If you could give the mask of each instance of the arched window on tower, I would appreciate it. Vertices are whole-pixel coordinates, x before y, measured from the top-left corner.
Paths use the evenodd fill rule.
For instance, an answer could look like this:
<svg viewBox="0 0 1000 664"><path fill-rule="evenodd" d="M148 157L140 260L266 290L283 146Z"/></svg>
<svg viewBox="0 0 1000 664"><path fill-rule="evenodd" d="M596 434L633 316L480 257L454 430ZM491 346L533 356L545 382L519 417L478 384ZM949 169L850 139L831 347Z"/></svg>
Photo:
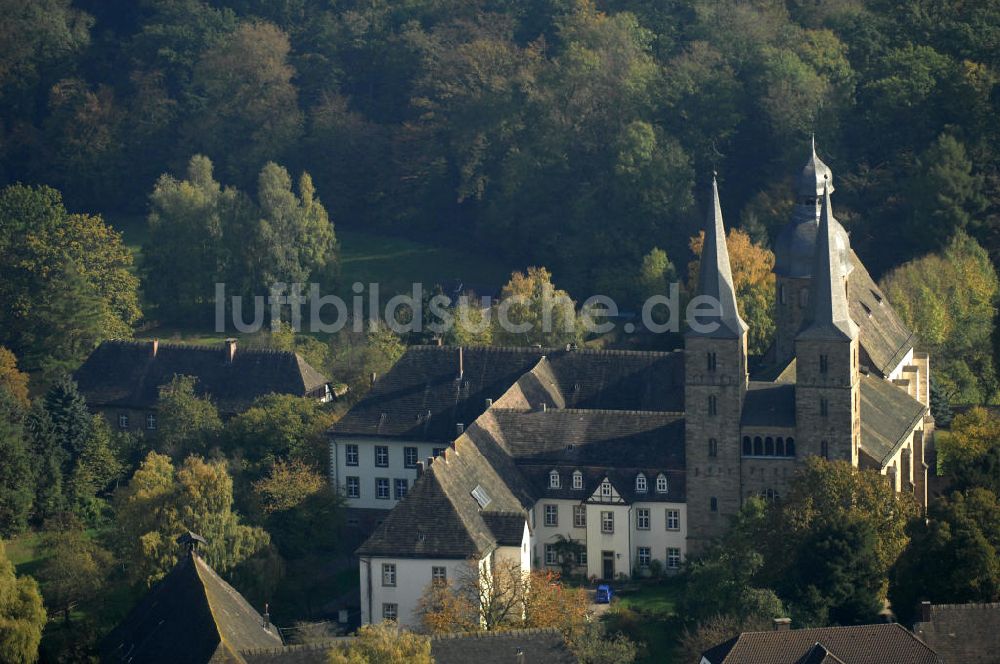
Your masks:
<svg viewBox="0 0 1000 664"><path fill-rule="evenodd" d="M716 457L718 454L718 446L716 438L710 438L708 444L708 455L711 457Z"/></svg>
<svg viewBox="0 0 1000 664"><path fill-rule="evenodd" d="M710 395L708 398L708 413L711 417L717 415L717 397L714 395Z"/></svg>
<svg viewBox="0 0 1000 664"><path fill-rule="evenodd" d="M820 415L824 417L828 416L828 401L826 397L820 397Z"/></svg>
<svg viewBox="0 0 1000 664"><path fill-rule="evenodd" d="M773 456L775 451L774 448L774 443L773 438L769 436L765 438L764 445L764 454L767 456Z"/></svg>
<svg viewBox="0 0 1000 664"><path fill-rule="evenodd" d="M753 443L753 454L756 456L763 456L763 439L759 436L755 436Z"/></svg>
<svg viewBox="0 0 1000 664"><path fill-rule="evenodd" d="M775 452L776 456L785 456L785 445L783 437L777 437L775 441Z"/></svg>
<svg viewBox="0 0 1000 664"><path fill-rule="evenodd" d="M750 436L744 436L742 440L742 452L744 456L750 456L753 454L752 443Z"/></svg>
<svg viewBox="0 0 1000 664"><path fill-rule="evenodd" d="M707 368L707 372L716 372L716 352L706 352Z"/></svg>
<svg viewBox="0 0 1000 664"><path fill-rule="evenodd" d="M794 438L790 437L786 439L785 446L785 455L791 457L795 457L795 443Z"/></svg>
<svg viewBox="0 0 1000 664"><path fill-rule="evenodd" d="M820 455L825 459L829 459L829 445L827 441L823 440L820 447Z"/></svg>

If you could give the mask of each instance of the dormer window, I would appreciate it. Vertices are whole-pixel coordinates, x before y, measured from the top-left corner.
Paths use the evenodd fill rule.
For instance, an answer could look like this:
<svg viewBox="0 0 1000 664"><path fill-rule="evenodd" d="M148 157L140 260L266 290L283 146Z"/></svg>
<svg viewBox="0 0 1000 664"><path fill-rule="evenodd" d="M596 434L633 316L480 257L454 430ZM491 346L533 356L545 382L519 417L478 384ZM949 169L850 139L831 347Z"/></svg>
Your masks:
<svg viewBox="0 0 1000 664"><path fill-rule="evenodd" d="M609 481L605 479L602 483L600 487L600 493L602 497L609 498L612 496L612 489L611 485Z"/></svg>
<svg viewBox="0 0 1000 664"><path fill-rule="evenodd" d="M583 477L581 472L577 470L573 474L572 485L574 490L579 490L583 489Z"/></svg>
<svg viewBox="0 0 1000 664"><path fill-rule="evenodd" d="M668 492L668 487L667 478L663 474L659 474L656 479L656 492L664 494Z"/></svg>
<svg viewBox="0 0 1000 664"><path fill-rule="evenodd" d="M640 473L636 476L635 484L635 488L636 492L643 493L647 492L647 480L644 474Z"/></svg>
<svg viewBox="0 0 1000 664"><path fill-rule="evenodd" d="M552 470L549 475L549 488L558 489L561 485L560 475L557 470Z"/></svg>

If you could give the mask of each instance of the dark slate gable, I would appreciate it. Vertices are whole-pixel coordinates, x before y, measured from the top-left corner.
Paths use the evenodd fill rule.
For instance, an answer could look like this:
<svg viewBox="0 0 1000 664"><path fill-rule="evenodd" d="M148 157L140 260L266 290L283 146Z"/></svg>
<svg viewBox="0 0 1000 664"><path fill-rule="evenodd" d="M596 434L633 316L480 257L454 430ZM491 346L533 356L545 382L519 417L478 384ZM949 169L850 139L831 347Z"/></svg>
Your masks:
<svg viewBox="0 0 1000 664"><path fill-rule="evenodd" d="M897 662L909 664L941 664L938 655L909 631L897 624L871 624L857 626L751 632L745 632L703 653L703 657L711 664L798 664L820 654L828 658L817 660L821 662L842 662L846 664L883 664L887 662ZM822 645L824 651L816 652L816 644Z"/></svg>
<svg viewBox="0 0 1000 664"><path fill-rule="evenodd" d="M499 442L518 464L547 462L556 465L616 466L627 458L632 464L669 469L684 470L684 418L676 413L566 409L525 412L493 408L482 420L484 427L490 428Z"/></svg>
<svg viewBox="0 0 1000 664"><path fill-rule="evenodd" d="M515 381L534 366L543 355L543 350L516 348L467 348L428 346L412 346L384 376L377 378L374 388L330 430L335 435L354 435L399 437L416 440L451 441L456 437L456 423L470 425L486 408L486 399L498 399ZM459 373L460 352L462 367L461 379Z"/></svg>
<svg viewBox="0 0 1000 664"><path fill-rule="evenodd" d="M582 503L590 499L598 489L604 478L608 478L619 495L628 503L643 502L686 502L686 471L682 468L646 467L604 466L593 467L574 465L537 465L519 464L519 470L530 481L539 500L549 499L576 500ZM554 469L560 472L561 484L559 489L549 488L549 473ZM661 473L667 478L668 492L659 494L656 489L656 478ZM637 492L635 480L640 472L644 474L647 480L647 492ZM579 471L583 478L583 489L572 489L572 479L574 471Z"/></svg>
<svg viewBox="0 0 1000 664"><path fill-rule="evenodd" d="M894 384L872 376L862 375L860 380L861 416L861 450L869 456L881 466L895 453L906 437L927 411L926 407Z"/></svg>
<svg viewBox="0 0 1000 664"><path fill-rule="evenodd" d="M557 381L567 408L583 409L681 412L684 408L683 352L668 353L606 350L577 350L573 351L558 351L548 356L552 373Z"/></svg>
<svg viewBox="0 0 1000 664"><path fill-rule="evenodd" d="M741 423L744 426L753 426L794 427L796 422L795 409L795 385L787 383L772 383L751 381L744 400Z"/></svg>
<svg viewBox="0 0 1000 664"><path fill-rule="evenodd" d="M570 664L578 661L571 653L557 629L522 629L499 632L480 632L468 634L451 634L432 637L432 656L436 664Z"/></svg>
<svg viewBox="0 0 1000 664"><path fill-rule="evenodd" d="M471 556L481 556L513 539L511 533L514 516L519 514L522 528L526 518L522 502L511 490L505 477L501 477L469 437L463 436L442 457L438 457L416 482L406 496L387 516L383 522L358 550L358 555L369 556L430 558L467 558ZM491 501L483 509L471 493L480 486ZM522 530L517 533L515 546L520 545Z"/></svg>
<svg viewBox="0 0 1000 664"><path fill-rule="evenodd" d="M275 627L265 628L262 616L233 588L219 577L197 554L187 554L168 574L147 593L116 628L100 643L101 662L124 662L149 664L183 662L244 662L239 652L244 650L282 647L282 641Z"/></svg>
<svg viewBox="0 0 1000 664"><path fill-rule="evenodd" d="M922 605L920 621L914 625L914 633L939 653L947 664L988 664L1000 660L1000 603L970 603L966 604L956 604Z"/></svg>
<svg viewBox="0 0 1000 664"><path fill-rule="evenodd" d="M486 632L443 634L431 636L431 657L438 664L570 664L578 661L568 648L557 629L519 629L500 632ZM303 646L297 645L276 649L251 651L243 653L247 664L326 664L331 649L354 642L355 637L342 637L319 644Z"/></svg>
<svg viewBox="0 0 1000 664"><path fill-rule="evenodd" d="M93 351L74 376L82 393L91 407L110 407L151 409L156 406L159 388L177 375L197 377L196 392L210 397L222 413L232 414L245 410L257 398L271 393L323 397L328 380L297 355L291 352L237 348L231 364L223 347L168 344L160 341L154 357L153 342L106 341Z"/></svg>
<svg viewBox="0 0 1000 664"><path fill-rule="evenodd" d="M410 348L385 376L377 378L374 389L330 429L333 434L396 437L414 440L452 441L457 435L456 423L467 427L487 409L487 400L503 399L509 406L528 409L541 406L615 410L683 411L683 356L679 353L473 347L415 346ZM461 380L459 374L460 355L462 367Z"/></svg>
<svg viewBox="0 0 1000 664"><path fill-rule="evenodd" d="M859 340L864 357L861 363L868 365L882 377L895 368L914 344L914 336L892 307L870 276L859 258L852 250L850 254L853 269L848 278L848 298L851 317L860 328Z"/></svg>

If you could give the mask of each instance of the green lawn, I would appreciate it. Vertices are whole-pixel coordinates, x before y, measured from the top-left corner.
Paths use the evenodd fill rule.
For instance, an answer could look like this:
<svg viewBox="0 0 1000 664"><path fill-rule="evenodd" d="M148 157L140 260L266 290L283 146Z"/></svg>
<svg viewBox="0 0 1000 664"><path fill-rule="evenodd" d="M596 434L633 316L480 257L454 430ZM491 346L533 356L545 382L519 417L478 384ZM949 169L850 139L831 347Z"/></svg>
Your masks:
<svg viewBox="0 0 1000 664"><path fill-rule="evenodd" d="M631 588L627 587L619 591L613 610L606 618L613 630L616 625L631 638L645 645L637 660L637 664L667 664L680 661L676 651L682 629L682 622L676 611L676 604L680 590L679 584L676 579L670 578L660 582L646 582Z"/></svg>
<svg viewBox="0 0 1000 664"><path fill-rule="evenodd" d="M338 230L337 235L341 245L341 270L343 289L346 294L353 283L359 282L366 285L370 283L379 283L381 292L387 295L411 292L413 283L422 283L427 291L436 284L449 285L458 279L471 286L499 288L507 281L513 268L487 252L475 252L453 249L386 236L354 231Z"/></svg>

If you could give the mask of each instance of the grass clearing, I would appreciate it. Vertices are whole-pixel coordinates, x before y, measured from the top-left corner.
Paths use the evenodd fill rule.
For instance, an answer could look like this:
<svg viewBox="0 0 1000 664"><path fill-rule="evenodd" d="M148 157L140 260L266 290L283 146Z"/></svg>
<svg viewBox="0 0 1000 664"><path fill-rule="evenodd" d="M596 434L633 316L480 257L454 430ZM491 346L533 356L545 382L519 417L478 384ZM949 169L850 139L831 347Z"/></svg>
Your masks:
<svg viewBox="0 0 1000 664"><path fill-rule="evenodd" d="M676 578L669 578L659 582L648 582L621 589L611 611L604 615L610 631L621 631L635 641L644 644L636 664L645 664L679 662L678 646L683 627L681 618L677 615L676 606L680 591L680 584Z"/></svg>

